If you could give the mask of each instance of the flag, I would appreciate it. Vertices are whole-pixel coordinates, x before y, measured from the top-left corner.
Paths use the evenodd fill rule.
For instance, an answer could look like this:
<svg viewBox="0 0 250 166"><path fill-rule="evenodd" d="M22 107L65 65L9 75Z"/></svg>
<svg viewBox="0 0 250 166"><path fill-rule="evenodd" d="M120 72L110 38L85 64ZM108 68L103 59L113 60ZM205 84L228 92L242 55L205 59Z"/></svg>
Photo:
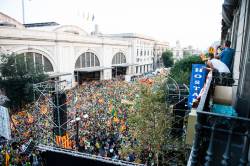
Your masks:
<svg viewBox="0 0 250 166"><path fill-rule="evenodd" d="M9 166L9 162L10 158L9 154L6 152L5 157L5 165L8 166Z"/></svg>
<svg viewBox="0 0 250 166"><path fill-rule="evenodd" d="M112 107L112 112L111 113L113 117L117 117L117 110L113 108Z"/></svg>
<svg viewBox="0 0 250 166"><path fill-rule="evenodd" d="M27 114L28 118L27 122L30 124L34 122L33 116L28 113Z"/></svg>
<svg viewBox="0 0 250 166"><path fill-rule="evenodd" d="M47 109L46 105L41 105L41 106L40 110L41 114L46 114L47 113Z"/></svg>

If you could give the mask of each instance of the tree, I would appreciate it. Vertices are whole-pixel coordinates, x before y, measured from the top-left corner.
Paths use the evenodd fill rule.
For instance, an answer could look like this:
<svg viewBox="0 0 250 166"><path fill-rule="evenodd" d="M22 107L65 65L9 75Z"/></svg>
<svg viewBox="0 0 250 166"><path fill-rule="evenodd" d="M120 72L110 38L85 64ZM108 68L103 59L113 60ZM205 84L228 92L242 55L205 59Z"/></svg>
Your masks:
<svg viewBox="0 0 250 166"><path fill-rule="evenodd" d="M8 106L13 109L18 109L22 108L22 106L32 101L33 101L33 86L31 86L35 83L41 82L47 79L48 76L43 72L42 67L39 67L39 64L35 69L34 65L29 64L25 63L24 58L23 56L17 56L13 54L14 55L0 55L1 59L0 71L1 75L0 82L0 86L4 91L6 95L9 99Z"/></svg>
<svg viewBox="0 0 250 166"><path fill-rule="evenodd" d="M192 56L192 53L189 51L185 50L183 51L183 55L184 57L188 56Z"/></svg>
<svg viewBox="0 0 250 166"><path fill-rule="evenodd" d="M141 85L140 96L135 103L137 103L136 110L135 112L129 114L128 119L129 129L129 133L135 137L137 141L137 146L132 147L132 150L128 147L124 147L122 151L127 151L131 153L131 151L136 152L137 156L141 156L142 163L149 165L168 165L170 160L174 157L177 157L179 161L178 155L174 156L172 155L177 153L181 154L185 153L185 149L183 145L179 139L173 138L170 133L172 125L173 119L172 112L169 106L165 102L166 98L165 85L166 81L161 79L155 81L153 85Z"/></svg>
<svg viewBox="0 0 250 166"><path fill-rule="evenodd" d="M164 65L166 68L171 67L172 67L174 63L173 54L170 50L166 50L168 51L163 52L162 56Z"/></svg>
<svg viewBox="0 0 250 166"><path fill-rule="evenodd" d="M171 77L178 83L180 84L184 84L189 85L190 79L192 68L192 64L203 64L203 63L199 56L187 56L189 57L184 57L184 58L176 62L172 68L171 67L170 73Z"/></svg>

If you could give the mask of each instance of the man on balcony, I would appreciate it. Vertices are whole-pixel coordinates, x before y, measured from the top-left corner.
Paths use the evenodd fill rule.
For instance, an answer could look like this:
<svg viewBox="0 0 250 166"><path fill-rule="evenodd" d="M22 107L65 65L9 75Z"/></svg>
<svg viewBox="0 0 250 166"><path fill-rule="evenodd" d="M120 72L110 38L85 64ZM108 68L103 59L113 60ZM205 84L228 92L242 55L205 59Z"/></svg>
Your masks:
<svg viewBox="0 0 250 166"><path fill-rule="evenodd" d="M226 41L224 47L225 47L224 49L219 56L215 57L218 58L223 62L223 63L227 65L227 66L231 71L232 67L232 64L233 58L235 54L235 50L231 48L230 49L231 43L230 41Z"/></svg>

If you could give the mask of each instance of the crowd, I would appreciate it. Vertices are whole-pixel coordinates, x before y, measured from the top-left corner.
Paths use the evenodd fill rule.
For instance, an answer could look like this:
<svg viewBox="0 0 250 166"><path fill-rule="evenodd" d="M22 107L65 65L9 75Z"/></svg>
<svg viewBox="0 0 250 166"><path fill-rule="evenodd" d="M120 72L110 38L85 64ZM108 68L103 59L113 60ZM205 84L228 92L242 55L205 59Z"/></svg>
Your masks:
<svg viewBox="0 0 250 166"><path fill-rule="evenodd" d="M138 143L135 136L130 133L128 129L129 127L127 120L129 113L137 110L137 104L135 104L140 98L139 93L141 81L136 81L129 83L124 81L110 80L104 80L102 81L83 82L79 87L66 91L67 97L67 117L68 121L67 128L67 133L72 143L68 148L95 155L133 162L145 162L150 155L142 154L141 156L137 156L133 151L124 151L124 149L133 149ZM39 99L39 105L32 103L26 106L22 111L11 116L12 126L12 138L18 142L26 142L31 138L35 141L46 145L57 146L53 134L53 125L54 127L51 98L51 94L47 94ZM79 132L78 139L76 139L76 126L75 119L79 117ZM23 163L30 160L23 158ZM145 82L153 83L147 79Z"/></svg>
<svg viewBox="0 0 250 166"><path fill-rule="evenodd" d="M130 161L135 161L134 153L128 154L124 156L121 151L122 146L134 146L137 142L135 138L128 132L127 116L130 111L134 111L136 109L134 104L135 100L138 96L139 87L133 83L127 83L123 81L114 81L111 80L107 81L97 81L89 83L83 83L77 90L77 98L76 108L74 113L81 119L79 129L79 146L77 146L78 150L80 151L111 158L116 159L126 159Z"/></svg>
<svg viewBox="0 0 250 166"><path fill-rule="evenodd" d="M1 138L0 143L0 164L4 166L42 166L44 162L43 161L40 152L36 150L32 150L32 151L28 153L25 151L27 147L22 143L24 142L19 142L13 141L9 142L3 138Z"/></svg>

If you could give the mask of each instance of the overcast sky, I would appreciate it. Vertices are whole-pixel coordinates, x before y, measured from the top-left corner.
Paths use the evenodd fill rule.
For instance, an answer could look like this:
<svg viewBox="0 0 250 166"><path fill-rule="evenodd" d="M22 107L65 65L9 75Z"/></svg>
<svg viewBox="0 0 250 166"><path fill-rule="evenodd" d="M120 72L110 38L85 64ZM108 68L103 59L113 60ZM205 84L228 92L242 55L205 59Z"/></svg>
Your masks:
<svg viewBox="0 0 250 166"><path fill-rule="evenodd" d="M93 29L94 24L99 24L99 30L103 33L138 33L153 37L157 39L170 42L173 47L178 39L183 47L190 45L192 45L196 48L204 49L210 46L214 41L218 41L220 38L221 22L221 7L223 0L25 0L25 17L26 23L53 21L55 21L61 24L75 24L80 26L89 32ZM22 0L0 0L0 11L22 22ZM95 18L93 22L91 20L94 13ZM89 14L89 21L86 20Z"/></svg>

